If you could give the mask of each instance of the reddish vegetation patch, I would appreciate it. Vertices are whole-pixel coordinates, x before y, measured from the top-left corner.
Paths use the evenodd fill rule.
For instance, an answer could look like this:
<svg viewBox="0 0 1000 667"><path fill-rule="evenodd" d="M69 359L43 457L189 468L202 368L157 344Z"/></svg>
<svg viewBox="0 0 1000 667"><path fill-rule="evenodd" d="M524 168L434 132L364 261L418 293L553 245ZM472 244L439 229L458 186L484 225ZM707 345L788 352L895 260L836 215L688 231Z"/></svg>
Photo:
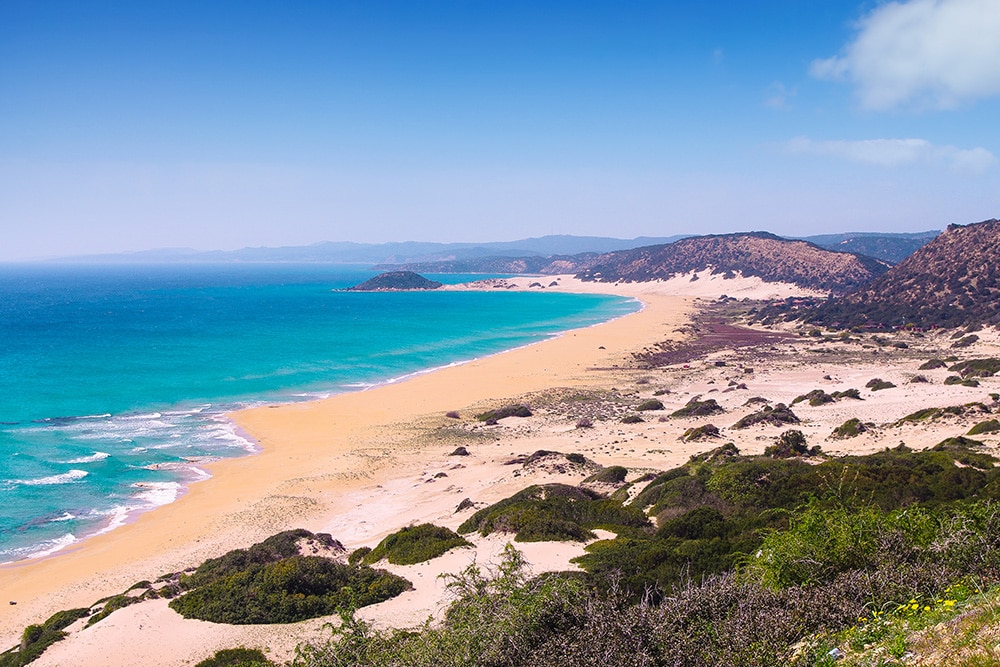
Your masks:
<svg viewBox="0 0 1000 667"><path fill-rule="evenodd" d="M656 345L658 349L636 353L635 358L642 366L652 368L688 362L719 350L766 346L799 339L797 335L781 332L763 331L734 326L720 321L709 321L701 324L695 337L679 343L667 340Z"/></svg>

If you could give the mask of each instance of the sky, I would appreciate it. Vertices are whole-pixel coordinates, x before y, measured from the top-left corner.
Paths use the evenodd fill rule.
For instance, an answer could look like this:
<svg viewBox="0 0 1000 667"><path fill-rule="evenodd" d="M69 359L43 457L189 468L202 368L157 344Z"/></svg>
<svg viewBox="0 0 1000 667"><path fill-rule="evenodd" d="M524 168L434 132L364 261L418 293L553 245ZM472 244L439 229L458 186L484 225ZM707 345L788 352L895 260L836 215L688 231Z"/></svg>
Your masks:
<svg viewBox="0 0 1000 667"><path fill-rule="evenodd" d="M1000 216L1000 0L786 0L728 1L370 0L189 2L185 0L4 0L0 5L0 261L173 247L208 249L297 245L328 241L494 241L557 234L633 237L763 230L794 236L847 231L921 232Z"/></svg>

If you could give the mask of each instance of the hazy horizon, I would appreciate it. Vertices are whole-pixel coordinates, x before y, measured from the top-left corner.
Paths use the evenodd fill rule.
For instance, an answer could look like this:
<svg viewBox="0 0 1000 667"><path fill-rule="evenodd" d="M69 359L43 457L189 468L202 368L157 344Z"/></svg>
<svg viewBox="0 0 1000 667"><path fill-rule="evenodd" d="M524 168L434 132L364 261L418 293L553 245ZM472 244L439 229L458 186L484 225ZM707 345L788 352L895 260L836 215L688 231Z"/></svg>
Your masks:
<svg viewBox="0 0 1000 667"><path fill-rule="evenodd" d="M482 242L563 234L624 239L759 230L797 237L840 232L916 232L1000 217L1000 40L1000 5L993 0L901 0L896 2L773 0L761 3L458 2L216 3L49 0L0 6L0 188L1 262L182 247L201 251L310 245L325 242Z"/></svg>

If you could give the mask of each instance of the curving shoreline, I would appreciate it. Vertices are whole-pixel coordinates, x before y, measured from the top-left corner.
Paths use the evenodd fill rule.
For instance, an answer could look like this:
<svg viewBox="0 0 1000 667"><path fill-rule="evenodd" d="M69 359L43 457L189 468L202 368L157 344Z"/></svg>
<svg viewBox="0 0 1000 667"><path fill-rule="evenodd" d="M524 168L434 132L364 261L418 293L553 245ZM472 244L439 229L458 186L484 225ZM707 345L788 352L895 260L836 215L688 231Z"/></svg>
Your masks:
<svg viewBox="0 0 1000 667"><path fill-rule="evenodd" d="M287 527L324 529L328 518L345 509L345 494L399 477L401 470L392 457L402 455L412 464L432 454L400 441L408 422L482 401L502 399L535 390L588 383L588 368L618 364L632 350L660 339L682 321L690 303L685 298L646 294L648 287L566 285L566 291L589 291L641 298L646 307L624 317L519 348L359 392L343 394L317 401L251 409L231 415L237 426L254 436L262 451L257 455L205 464L213 479L190 486L183 497L111 532L98 535L48 558L0 566L0 590L17 605L3 605L0 636L9 645L15 643L23 627L61 609L85 605L141 580L187 567L229 549L246 545Z"/></svg>

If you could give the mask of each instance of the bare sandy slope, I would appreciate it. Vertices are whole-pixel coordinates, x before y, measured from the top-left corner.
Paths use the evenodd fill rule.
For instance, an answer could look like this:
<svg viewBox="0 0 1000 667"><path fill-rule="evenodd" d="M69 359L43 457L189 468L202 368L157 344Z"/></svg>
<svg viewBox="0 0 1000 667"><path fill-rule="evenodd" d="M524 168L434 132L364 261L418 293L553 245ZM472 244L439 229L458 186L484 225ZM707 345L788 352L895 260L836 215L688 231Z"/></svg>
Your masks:
<svg viewBox="0 0 1000 667"><path fill-rule="evenodd" d="M187 496L115 532L87 541L73 553L0 570L0 586L19 605L4 609L3 640L11 646L24 624L40 621L55 610L87 604L162 573L177 570L294 526L331 534L349 549L371 545L403 526L428 521L455 529L472 511L455 511L465 497L484 507L534 482L579 482L589 471L552 462L529 466L509 463L513 457L539 450L578 452L601 465L625 465L632 480L648 470L674 468L692 455L731 440L745 453L761 452L784 429L770 426L736 430L731 425L756 407L745 403L754 396L787 403L811 390L859 389L863 400L844 399L822 406L794 405L810 444L831 452L865 452L901 443L920 448L966 431L984 416L971 415L895 426L897 420L921 407L992 401L988 393L1000 391L1000 378L984 378L980 387L944 386L948 370L916 371L926 358L954 354L948 336L901 334L877 340L868 334L843 343L798 337L764 348L714 351L707 357L657 368L638 367L632 354L690 330L691 299L683 292L716 287L698 296L788 297L787 286L767 286L751 279L724 280L707 275L636 285L584 285L568 277L516 280L484 288L551 289L612 291L638 297L647 305L640 313L553 340L379 388L313 403L256 409L234 415L235 421L263 444L261 455L215 464L211 480L195 485ZM224 647L258 646L278 660L291 657L296 642L325 635L322 618L289 626L225 626L182 619L158 600L129 607L53 646L36 665L190 665ZM494 563L507 540L473 536L474 548L457 549L426 564L387 567L413 582L415 590L361 611L361 616L389 626L414 626L442 610L449 600L441 572L457 572L471 563ZM536 571L572 568L569 559L584 552L581 544L517 544ZM472 417L478 412L518 400L531 406L535 416L487 426ZM727 412L700 420L660 418L695 397L715 398ZM663 412L646 413L643 423L624 425L619 419L655 393L667 405ZM871 431L850 440L828 440L833 429L852 416L872 424ZM708 422L723 429L719 440L689 443L678 439L686 429ZM1000 355L996 332L980 332L981 342L959 353L964 357ZM864 385L875 376L893 382L897 387L873 392ZM450 456L458 445L467 448L469 456ZM996 449L1000 437L979 437ZM593 421L592 428L576 428L583 417ZM931 382L909 383L919 372ZM459 420L444 416L449 410L459 411Z"/></svg>

